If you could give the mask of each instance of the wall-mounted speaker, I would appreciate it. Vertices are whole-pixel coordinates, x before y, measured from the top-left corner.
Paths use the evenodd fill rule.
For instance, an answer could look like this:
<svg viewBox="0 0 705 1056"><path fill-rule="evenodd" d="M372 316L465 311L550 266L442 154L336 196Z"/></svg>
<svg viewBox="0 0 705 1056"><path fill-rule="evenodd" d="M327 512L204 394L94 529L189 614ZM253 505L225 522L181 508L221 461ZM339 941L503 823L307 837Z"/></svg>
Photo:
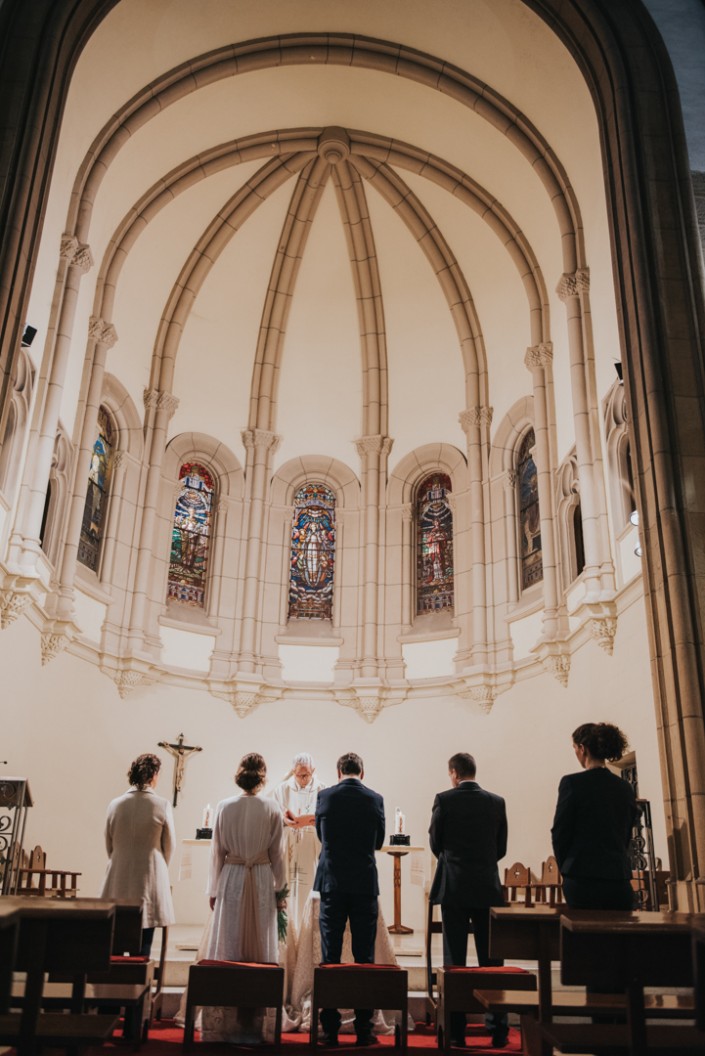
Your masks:
<svg viewBox="0 0 705 1056"><path fill-rule="evenodd" d="M32 343L37 332L36 328L26 324L22 338L21 343L23 347L29 347Z"/></svg>

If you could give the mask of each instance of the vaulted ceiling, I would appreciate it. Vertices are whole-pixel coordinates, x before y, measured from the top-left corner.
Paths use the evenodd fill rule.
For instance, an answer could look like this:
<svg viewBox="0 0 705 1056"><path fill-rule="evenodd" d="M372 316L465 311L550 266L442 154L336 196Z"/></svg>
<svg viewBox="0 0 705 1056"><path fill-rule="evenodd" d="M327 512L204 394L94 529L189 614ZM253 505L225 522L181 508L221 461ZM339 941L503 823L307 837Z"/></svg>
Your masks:
<svg viewBox="0 0 705 1056"><path fill-rule="evenodd" d="M355 437L381 434L395 441L391 464L426 442L465 443L457 416L467 407L492 405L495 422L532 389L523 361L527 345L552 341L557 392L570 390L565 308L554 290L562 275L589 266L600 389L612 382L617 340L597 127L588 91L571 57L546 25L518 0L303 0L120 0L90 40L77 67L67 105L32 306L34 324L47 327L60 237L67 231L89 246L95 266L81 284L76 318L95 316L114 325L118 336L107 363L140 408L144 386L171 390L179 400L170 435L188 431L211 434L241 457L243 428L269 429L282 437L275 464L305 453L328 453L355 467ZM558 401L559 456L573 443L569 398ZM63 404L70 417L80 381L80 355L74 358Z"/></svg>

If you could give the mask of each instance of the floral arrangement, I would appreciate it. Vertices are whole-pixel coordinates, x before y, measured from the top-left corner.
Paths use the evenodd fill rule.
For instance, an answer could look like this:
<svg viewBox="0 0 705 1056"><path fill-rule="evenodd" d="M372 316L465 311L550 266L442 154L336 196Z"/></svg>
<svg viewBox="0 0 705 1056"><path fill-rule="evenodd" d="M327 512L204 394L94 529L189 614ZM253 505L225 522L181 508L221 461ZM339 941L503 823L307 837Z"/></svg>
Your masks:
<svg viewBox="0 0 705 1056"><path fill-rule="evenodd" d="M288 925L288 916L285 908L279 908L277 911L277 929L279 943L286 940ZM289 886L285 885L281 890L275 892L275 897L277 904L282 901L288 898L289 894Z"/></svg>

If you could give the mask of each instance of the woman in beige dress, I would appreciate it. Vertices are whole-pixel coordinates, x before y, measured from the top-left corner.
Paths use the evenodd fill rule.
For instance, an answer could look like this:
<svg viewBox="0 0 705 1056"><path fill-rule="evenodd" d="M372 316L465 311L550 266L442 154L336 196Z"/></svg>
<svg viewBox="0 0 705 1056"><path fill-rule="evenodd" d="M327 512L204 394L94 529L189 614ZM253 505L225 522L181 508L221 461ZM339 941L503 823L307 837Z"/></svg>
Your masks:
<svg viewBox="0 0 705 1056"><path fill-rule="evenodd" d="M276 963L278 959L277 908L285 908L285 899L277 902L276 893L284 888L286 881L286 865L281 811L273 800L258 796L266 781L266 764L260 754L250 753L241 759L235 778L241 793L219 803L216 811L210 855L208 888L213 916L205 952L206 959ZM242 1042L261 1038L261 1025L256 1021L255 1010L204 1008L202 1015L202 1035L204 1040L237 1041Z"/></svg>
<svg viewBox="0 0 705 1056"><path fill-rule="evenodd" d="M104 899L142 900L143 910L142 956L150 956L155 927L167 926L175 921L168 871L168 867L175 841L173 814L170 802L154 793L162 763L158 756L144 753L133 762L128 772L129 791L109 803L105 831L105 840L109 860L101 894Z"/></svg>

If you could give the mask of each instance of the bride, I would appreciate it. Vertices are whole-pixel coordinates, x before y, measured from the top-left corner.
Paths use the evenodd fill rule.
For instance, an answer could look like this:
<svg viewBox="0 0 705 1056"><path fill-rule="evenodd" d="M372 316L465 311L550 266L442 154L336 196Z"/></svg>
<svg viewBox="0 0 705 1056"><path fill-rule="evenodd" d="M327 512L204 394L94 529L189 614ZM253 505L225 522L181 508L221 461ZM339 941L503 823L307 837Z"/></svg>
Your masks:
<svg viewBox="0 0 705 1056"><path fill-rule="evenodd" d="M220 803L217 808L213 832L209 869L208 888L213 916L204 953L205 959L277 963L278 959L277 910L286 906L285 900L277 901L275 892L285 889L286 865L282 814L275 801L258 796L266 781L266 765L262 755L251 753L242 757L234 780L241 793ZM257 1022L259 1009L243 1009L203 1008L201 1026L203 1041L234 1041L254 1040L253 1035L261 1036L261 1023Z"/></svg>

